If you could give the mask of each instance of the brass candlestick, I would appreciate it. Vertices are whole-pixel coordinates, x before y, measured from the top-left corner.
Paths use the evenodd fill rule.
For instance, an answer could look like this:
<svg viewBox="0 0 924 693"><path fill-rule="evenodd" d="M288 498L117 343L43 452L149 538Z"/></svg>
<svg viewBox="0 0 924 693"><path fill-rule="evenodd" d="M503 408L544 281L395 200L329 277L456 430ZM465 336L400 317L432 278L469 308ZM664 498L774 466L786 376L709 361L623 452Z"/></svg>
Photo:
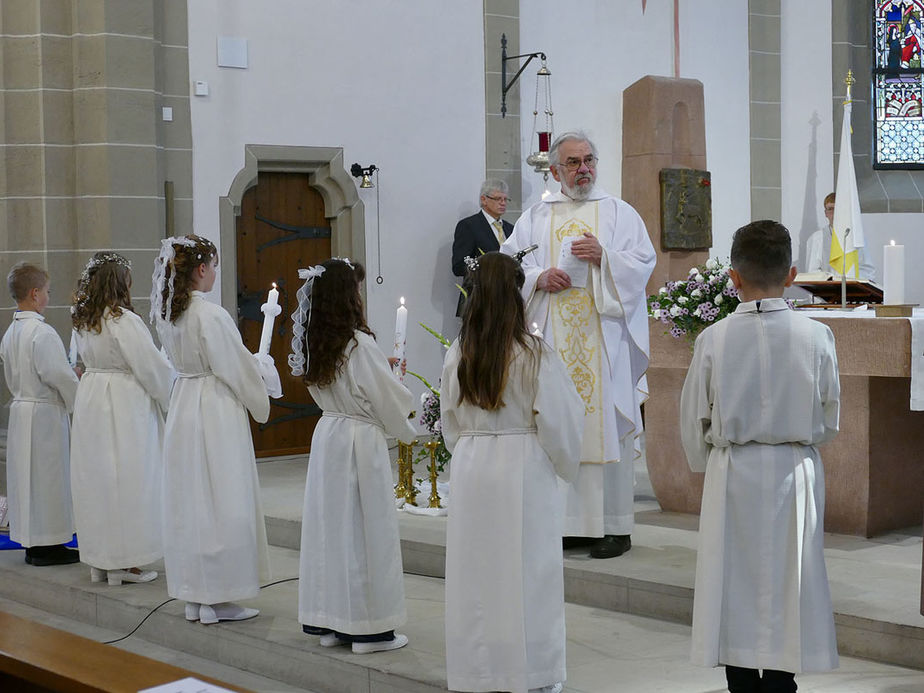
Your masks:
<svg viewBox="0 0 924 693"><path fill-rule="evenodd" d="M404 496L407 504L417 506L416 502L417 490L413 478L413 447L418 443L414 439L410 444L398 443L404 448L405 460L403 480L404 490Z"/></svg>
<svg viewBox="0 0 924 693"><path fill-rule="evenodd" d="M429 465L429 472L431 487L431 492L429 498L429 508L441 508L440 499L437 486L437 472L436 451L440 442L432 440L424 443L424 447L429 451L430 460Z"/></svg>
<svg viewBox="0 0 924 693"><path fill-rule="evenodd" d="M397 459L398 475L397 474L398 480L395 489L395 495L396 499L401 499L406 498L406 487L405 482L406 474L405 469L406 465L405 456L405 444L399 441L398 442L398 455Z"/></svg>

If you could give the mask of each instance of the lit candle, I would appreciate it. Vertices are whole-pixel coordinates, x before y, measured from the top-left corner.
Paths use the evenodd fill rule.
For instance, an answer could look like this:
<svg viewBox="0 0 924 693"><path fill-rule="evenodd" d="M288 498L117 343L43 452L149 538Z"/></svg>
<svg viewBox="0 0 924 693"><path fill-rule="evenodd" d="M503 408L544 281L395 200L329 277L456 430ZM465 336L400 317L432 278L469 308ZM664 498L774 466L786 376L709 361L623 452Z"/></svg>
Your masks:
<svg viewBox="0 0 924 693"><path fill-rule="evenodd" d="M883 285L884 291L883 304L903 304L905 300L904 295L905 282L904 245L896 245L893 239L889 245L885 245L883 251Z"/></svg>
<svg viewBox="0 0 924 693"><path fill-rule="evenodd" d="M264 319L258 352L260 354L269 354L271 340L275 318L280 314L281 308L278 303L279 293L274 282L270 290L269 290L266 303L261 306L261 310L264 314Z"/></svg>
<svg viewBox="0 0 924 693"><path fill-rule="evenodd" d="M532 326L533 330L531 334L541 339L545 338L543 334L539 328L537 323L533 321Z"/></svg>
<svg viewBox="0 0 924 693"><path fill-rule="evenodd" d="M406 337L408 310L405 306L405 298L401 297L399 306L396 313L396 323L393 355L397 360L393 367L393 371L401 383L405 380L402 372L401 365L405 359L406 343Z"/></svg>

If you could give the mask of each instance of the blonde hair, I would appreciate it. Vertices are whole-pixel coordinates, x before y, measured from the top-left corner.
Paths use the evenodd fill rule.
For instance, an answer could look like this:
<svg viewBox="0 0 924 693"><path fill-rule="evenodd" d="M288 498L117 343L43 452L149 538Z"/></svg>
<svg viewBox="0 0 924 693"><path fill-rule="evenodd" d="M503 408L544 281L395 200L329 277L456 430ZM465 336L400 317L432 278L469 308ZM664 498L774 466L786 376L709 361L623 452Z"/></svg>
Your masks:
<svg viewBox="0 0 924 693"><path fill-rule="evenodd" d="M27 299L32 289L41 289L47 285L49 278L47 271L37 265L23 261L13 266L7 276L7 286L12 299L18 303Z"/></svg>

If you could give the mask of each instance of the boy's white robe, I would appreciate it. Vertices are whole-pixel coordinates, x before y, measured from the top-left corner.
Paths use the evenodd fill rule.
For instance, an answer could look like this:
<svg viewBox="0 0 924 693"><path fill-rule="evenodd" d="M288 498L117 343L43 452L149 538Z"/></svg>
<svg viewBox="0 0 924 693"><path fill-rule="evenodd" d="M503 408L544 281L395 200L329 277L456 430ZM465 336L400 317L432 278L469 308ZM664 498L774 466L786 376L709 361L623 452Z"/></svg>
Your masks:
<svg viewBox="0 0 924 693"><path fill-rule="evenodd" d="M68 362L63 343L54 329L46 324L41 314L29 311L17 311L0 344L0 356L7 385L13 396L10 408L7 447L7 486L9 509L10 538L26 547L52 545L70 541L74 530L69 465L69 411L73 411L78 379Z"/></svg>
<svg viewBox="0 0 924 693"><path fill-rule="evenodd" d="M257 363L243 344L235 323L223 308L206 300L201 292L193 291L188 309L173 323L157 320L157 332L177 373L167 416L164 443L164 556L169 596L191 602L211 604L258 596L260 572L268 567L267 543L248 413L260 424L269 417L269 400Z"/></svg>
<svg viewBox="0 0 924 693"><path fill-rule="evenodd" d="M77 335L79 352L86 369L78 387L73 420L71 447L71 478L75 516L82 562L106 570L126 568L148 564L163 556L162 527L162 497L164 413L168 407L174 372L166 358L155 346L148 329L139 315L127 310L115 318L108 310L101 321L101 331L80 330Z"/></svg>
<svg viewBox="0 0 924 693"><path fill-rule="evenodd" d="M341 373L330 386L308 388L324 414L316 426L312 439L304 501L300 558L299 623L353 635L376 634L395 629L406 621L402 563L391 465L385 434L409 443L417 436L408 418L414 404L412 394L394 377L386 358L370 335L356 331Z"/></svg>
<svg viewBox="0 0 924 693"><path fill-rule="evenodd" d="M565 680L565 624L564 619L562 535L563 509L557 480L572 481L578 471L583 429L584 406L563 363L552 348L542 343L538 374L531 366L526 352L519 349L511 363L503 398L505 406L490 412L467 402L459 404L458 366L461 352L457 341L446 355L441 384L442 429L447 448L452 452L451 471L452 506L448 516L446 568L446 642L448 686L453 691L525 691Z"/></svg>
<svg viewBox="0 0 924 693"><path fill-rule="evenodd" d="M566 503L564 533L576 536L602 536L606 534L630 534L634 525L632 471L616 476L613 469L605 471L599 462L631 464L640 453L639 438L642 432L640 406L647 398L647 381L645 377L649 359L649 333L645 287L655 265L656 255L641 217L629 204L595 186L585 204L596 204L598 208L597 236L603 250L600 268L590 264L587 289L592 294L607 356L602 363L602 394L606 407L604 422L604 460L584 460L574 484L559 484ZM548 342L555 346L550 313L550 293L537 289L538 277L548 268L557 266L558 258L551 255L550 240L553 206L573 203L560 191L526 209L516 223L513 231L500 250L511 255L534 244L540 246L525 255L521 263L526 277L521 292L527 305L527 325L536 323ZM604 486L609 494L627 500L613 512L604 500Z"/></svg>
<svg viewBox="0 0 924 693"><path fill-rule="evenodd" d="M702 506L693 616L692 661L705 666L727 665L794 672L831 670L838 662L832 607L823 554L824 473L816 445L831 439L838 430L839 386L834 338L828 326L791 311L782 299L766 299L739 305L735 313L704 330L698 338L681 397L681 434L690 469L706 472Z"/></svg>

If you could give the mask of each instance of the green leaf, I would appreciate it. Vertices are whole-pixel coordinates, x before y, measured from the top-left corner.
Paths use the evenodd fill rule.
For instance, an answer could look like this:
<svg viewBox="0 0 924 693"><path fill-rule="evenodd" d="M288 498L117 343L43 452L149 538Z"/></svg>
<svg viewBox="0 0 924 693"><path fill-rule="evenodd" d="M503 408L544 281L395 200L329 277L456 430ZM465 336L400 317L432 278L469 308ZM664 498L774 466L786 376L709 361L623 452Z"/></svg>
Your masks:
<svg viewBox="0 0 924 693"><path fill-rule="evenodd" d="M440 333L421 322L417 323L424 329L436 338L444 347L448 349L451 345L450 341Z"/></svg>
<svg viewBox="0 0 924 693"><path fill-rule="evenodd" d="M411 370L407 370L406 373L413 376L417 378L434 394L439 396L440 394L439 390L433 387L429 381L421 375Z"/></svg>

